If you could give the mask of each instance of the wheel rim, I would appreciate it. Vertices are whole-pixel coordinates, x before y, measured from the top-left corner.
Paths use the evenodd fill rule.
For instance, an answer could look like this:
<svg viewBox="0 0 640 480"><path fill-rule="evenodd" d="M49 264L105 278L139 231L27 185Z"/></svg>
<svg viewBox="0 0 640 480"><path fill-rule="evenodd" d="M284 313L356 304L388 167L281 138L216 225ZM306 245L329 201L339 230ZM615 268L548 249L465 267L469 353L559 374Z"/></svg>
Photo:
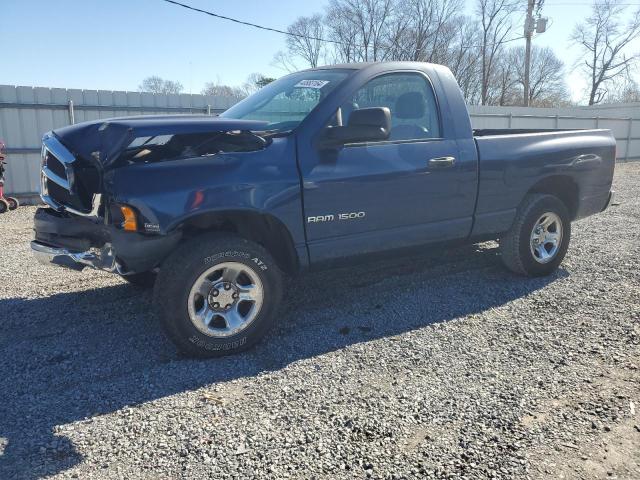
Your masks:
<svg viewBox="0 0 640 480"><path fill-rule="evenodd" d="M264 295L262 283L256 272L251 268L241 263L235 262L226 262L215 265L203 272L193 284L188 299L188 311L190 319L196 328L206 335L213 337L227 337L236 334L245 329L255 320L261 309L264 299Z"/></svg>
<svg viewBox="0 0 640 480"><path fill-rule="evenodd" d="M562 221L558 215L552 212L546 212L538 218L534 225L531 235L530 242L530 248L534 259L539 263L544 264L553 260L556 256L562 243L563 226Z"/></svg>

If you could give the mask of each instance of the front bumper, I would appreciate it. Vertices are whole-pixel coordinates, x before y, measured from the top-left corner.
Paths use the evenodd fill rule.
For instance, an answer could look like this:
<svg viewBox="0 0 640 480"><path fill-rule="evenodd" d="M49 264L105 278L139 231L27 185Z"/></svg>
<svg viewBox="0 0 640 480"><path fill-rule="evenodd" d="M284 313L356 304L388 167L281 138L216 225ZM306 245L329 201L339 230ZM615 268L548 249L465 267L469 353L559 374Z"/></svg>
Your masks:
<svg viewBox="0 0 640 480"><path fill-rule="evenodd" d="M41 264L61 266L75 270L82 270L86 267L125 274L122 268L117 262L112 250L110 246L83 252L72 252L65 248L51 246L35 241L31 241L31 248L36 258Z"/></svg>
<svg viewBox="0 0 640 480"><path fill-rule="evenodd" d="M35 239L31 244L31 248L38 261L44 264L61 266L80 271L86 267L118 273L122 275L145 272L155 269L177 245L181 238L181 232L176 232L165 235L147 235L140 233L122 231L116 227L93 222L89 219L58 212L48 208L39 208L36 213L34 220Z"/></svg>

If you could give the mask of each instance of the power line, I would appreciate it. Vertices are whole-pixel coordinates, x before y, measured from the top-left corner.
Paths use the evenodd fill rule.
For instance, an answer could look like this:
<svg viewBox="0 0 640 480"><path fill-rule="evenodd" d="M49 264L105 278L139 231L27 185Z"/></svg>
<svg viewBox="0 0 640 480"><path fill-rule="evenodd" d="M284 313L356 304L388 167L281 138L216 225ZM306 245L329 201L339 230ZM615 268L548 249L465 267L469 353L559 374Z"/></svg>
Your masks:
<svg viewBox="0 0 640 480"><path fill-rule="evenodd" d="M168 3L172 4L194 11L208 15L217 18L248 26L259 29L296 37L318 41L339 44L344 43L339 41L295 33L261 25L256 24L226 16L209 11L201 9L173 0L162 0Z"/></svg>
<svg viewBox="0 0 640 480"><path fill-rule="evenodd" d="M278 29L241 20L191 6L174 0L162 0L162 1L213 17L258 29L295 37L334 44L355 47L364 47L363 45L353 44L331 39L306 35ZM524 36L520 36L498 42L492 43L486 43L485 47L511 42L525 38ZM462 49L477 48L482 48L484 45L460 45Z"/></svg>

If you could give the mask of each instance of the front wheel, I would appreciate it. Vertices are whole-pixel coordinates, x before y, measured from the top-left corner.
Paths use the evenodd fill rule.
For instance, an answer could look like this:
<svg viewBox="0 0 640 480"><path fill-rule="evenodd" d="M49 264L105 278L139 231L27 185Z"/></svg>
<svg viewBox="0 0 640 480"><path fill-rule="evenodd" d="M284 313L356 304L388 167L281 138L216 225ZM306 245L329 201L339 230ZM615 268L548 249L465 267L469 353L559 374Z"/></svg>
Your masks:
<svg viewBox="0 0 640 480"><path fill-rule="evenodd" d="M10 208L9 203L4 199L0 198L0 214L7 212Z"/></svg>
<svg viewBox="0 0 640 480"><path fill-rule="evenodd" d="M227 355L245 350L260 340L273 325L282 294L282 281L280 271L269 253L259 245L237 236L212 234L194 238L173 253L161 267L154 289L154 301L164 329L168 336L182 352L194 357L209 357Z"/></svg>
<svg viewBox="0 0 640 480"><path fill-rule="evenodd" d="M564 258L567 251L571 235L571 225L568 210L562 201L554 196L546 194L532 194L526 196L519 208L512 227L500 241L503 263L511 270L516 273L529 276L545 276L556 270Z"/></svg>

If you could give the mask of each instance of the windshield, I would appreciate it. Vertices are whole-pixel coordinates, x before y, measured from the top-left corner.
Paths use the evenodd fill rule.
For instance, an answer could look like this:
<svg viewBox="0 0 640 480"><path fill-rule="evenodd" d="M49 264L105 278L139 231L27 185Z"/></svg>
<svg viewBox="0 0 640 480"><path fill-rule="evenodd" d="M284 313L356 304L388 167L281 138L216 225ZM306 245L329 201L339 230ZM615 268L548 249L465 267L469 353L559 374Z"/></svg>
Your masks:
<svg viewBox="0 0 640 480"><path fill-rule="evenodd" d="M294 128L338 85L349 75L350 70L315 70L295 73L278 79L232 107L219 116L228 118L269 121L268 130L286 131Z"/></svg>

